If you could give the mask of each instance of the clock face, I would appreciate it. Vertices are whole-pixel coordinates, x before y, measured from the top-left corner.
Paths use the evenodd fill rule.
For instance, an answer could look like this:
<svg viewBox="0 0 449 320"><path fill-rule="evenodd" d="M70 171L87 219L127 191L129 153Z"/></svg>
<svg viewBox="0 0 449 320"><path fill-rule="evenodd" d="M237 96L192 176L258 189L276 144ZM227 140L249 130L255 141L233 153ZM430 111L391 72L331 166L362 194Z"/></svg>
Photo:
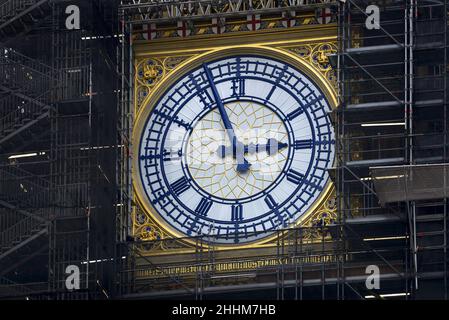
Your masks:
<svg viewBox="0 0 449 320"><path fill-rule="evenodd" d="M321 89L297 68L273 58L255 55L241 55L222 58L196 67L184 74L155 101L140 134L137 168L146 199L167 226L179 234L188 236L209 235L209 241L221 244L243 244L267 237L275 231L291 225L303 217L320 197L328 183L327 169L333 164L335 143L333 130L328 114L332 109Z"/></svg>

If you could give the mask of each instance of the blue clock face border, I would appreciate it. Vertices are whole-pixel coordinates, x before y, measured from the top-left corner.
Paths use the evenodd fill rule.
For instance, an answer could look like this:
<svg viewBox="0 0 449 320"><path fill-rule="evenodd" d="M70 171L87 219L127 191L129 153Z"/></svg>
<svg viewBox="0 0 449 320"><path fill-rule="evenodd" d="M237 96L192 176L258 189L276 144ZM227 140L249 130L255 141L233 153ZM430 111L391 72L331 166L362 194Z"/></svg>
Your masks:
<svg viewBox="0 0 449 320"><path fill-rule="evenodd" d="M335 152L334 132L328 114L332 108L319 86L308 76L292 65L279 59L253 54L229 56L206 63L213 77L213 82L220 92L223 104L246 101L257 103L266 107L282 120L288 133L288 157L281 172L269 186L253 195L236 199L223 198L203 189L190 174L186 158L187 142L195 125L209 112L217 108L211 86L206 77L204 66L197 67L177 79L157 101L147 117L140 136L138 170L145 195L158 214L168 225L179 233L187 236L210 235L208 241L220 244L244 244L265 238L277 230L288 226L306 214L323 192L329 178L327 170L333 163ZM176 131L182 146L172 149L169 138Z"/></svg>

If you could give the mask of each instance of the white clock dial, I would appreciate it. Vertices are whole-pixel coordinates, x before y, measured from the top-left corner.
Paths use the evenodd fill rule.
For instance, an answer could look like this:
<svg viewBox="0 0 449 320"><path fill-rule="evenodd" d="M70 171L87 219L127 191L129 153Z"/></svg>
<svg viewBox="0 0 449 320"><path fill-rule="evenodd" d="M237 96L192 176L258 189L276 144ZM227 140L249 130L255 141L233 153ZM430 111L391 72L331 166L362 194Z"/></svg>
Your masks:
<svg viewBox="0 0 449 320"><path fill-rule="evenodd" d="M230 146L231 142L227 136L220 114L216 109L212 110L196 123L188 139L186 158L187 162L187 167L192 178L202 190L217 198L226 199L240 199L252 196L265 190L277 179L284 169L288 155L288 149L284 148L275 154L271 154L266 150L256 152L255 147L266 145L270 139L288 142L288 135L286 126L279 116L269 108L256 102L239 100L228 104L225 107L231 122L236 129L236 136L244 145L254 147L246 154L246 158L251 164L251 169L245 175L236 171L237 159L230 154L224 157L220 155L220 146Z"/></svg>
<svg viewBox="0 0 449 320"><path fill-rule="evenodd" d="M306 213L321 195L328 181L327 169L333 164L335 143L333 130L328 114L331 108L320 88L304 74L289 64L270 58L254 55L244 55L225 58L205 64L180 77L157 101L148 116L140 139L138 168L147 199L169 226L182 234L190 236L212 234L211 241L222 244L241 244L267 237L276 230L296 221Z"/></svg>

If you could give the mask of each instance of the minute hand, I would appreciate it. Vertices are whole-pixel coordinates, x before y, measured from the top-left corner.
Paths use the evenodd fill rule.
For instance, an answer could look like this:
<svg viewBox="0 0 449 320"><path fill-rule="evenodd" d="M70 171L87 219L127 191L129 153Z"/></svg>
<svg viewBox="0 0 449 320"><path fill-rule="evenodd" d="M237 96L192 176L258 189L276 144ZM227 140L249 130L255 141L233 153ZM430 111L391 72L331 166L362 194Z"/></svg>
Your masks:
<svg viewBox="0 0 449 320"><path fill-rule="evenodd" d="M234 154L236 154L237 162L238 162L237 169L238 172L244 172L248 171L251 165L244 157L243 144L239 143L236 136L231 122L230 121L220 96L213 80L212 74L210 70L206 64L203 64L203 68L210 86L216 103L224 125L232 145L232 149L234 150Z"/></svg>

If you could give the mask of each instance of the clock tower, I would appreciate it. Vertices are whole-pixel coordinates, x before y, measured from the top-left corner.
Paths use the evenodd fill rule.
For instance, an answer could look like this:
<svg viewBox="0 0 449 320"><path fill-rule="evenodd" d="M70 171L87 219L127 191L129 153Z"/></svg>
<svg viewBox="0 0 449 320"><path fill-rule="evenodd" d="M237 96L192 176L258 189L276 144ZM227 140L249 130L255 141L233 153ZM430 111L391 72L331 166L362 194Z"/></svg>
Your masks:
<svg viewBox="0 0 449 320"><path fill-rule="evenodd" d="M252 269L246 265L232 265L232 259L238 257L262 258L274 255L289 231L299 227L323 226L320 232L304 231L301 242L313 244L332 240L324 227L336 218L335 198L328 171L334 164L336 144L330 113L336 106L336 74L330 65L328 56L336 51L336 27L330 10L296 8L299 10L277 10L270 14L218 15L200 20L178 20L174 25L145 23L134 29L134 119L131 156L134 203L132 215L132 230L137 254L136 264L146 265L149 259L158 268L136 275L137 279L169 276L194 277L198 263L207 267L210 258L221 263L210 268L223 269L224 274L237 270Z"/></svg>

